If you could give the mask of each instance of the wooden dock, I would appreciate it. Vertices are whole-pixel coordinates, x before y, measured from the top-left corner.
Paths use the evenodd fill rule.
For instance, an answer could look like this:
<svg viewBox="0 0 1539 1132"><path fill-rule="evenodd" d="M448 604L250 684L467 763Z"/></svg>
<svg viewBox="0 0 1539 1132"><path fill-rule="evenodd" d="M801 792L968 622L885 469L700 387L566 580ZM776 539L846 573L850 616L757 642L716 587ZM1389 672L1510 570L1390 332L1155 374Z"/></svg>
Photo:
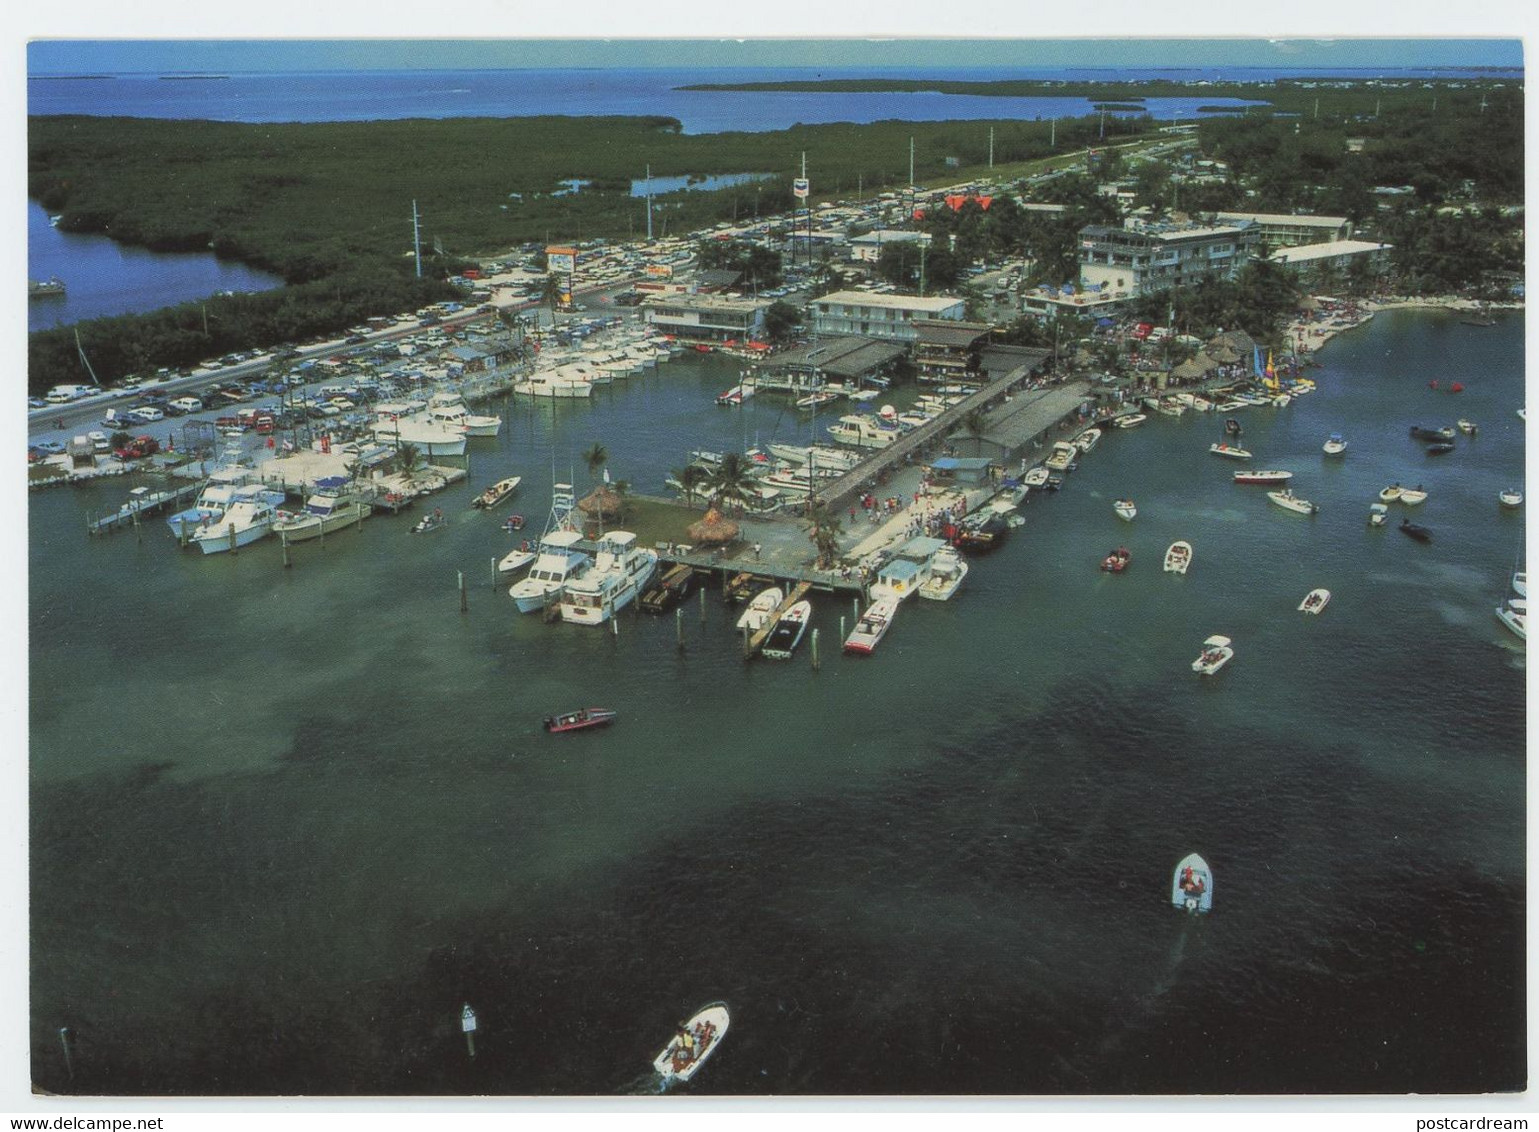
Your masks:
<svg viewBox="0 0 1539 1132"><path fill-rule="evenodd" d="M744 660L755 657L771 633L780 617L799 601L803 599L813 586L810 581L802 581L792 588L781 603L766 620L762 628L746 638L744 646Z"/></svg>
<svg viewBox="0 0 1539 1132"><path fill-rule="evenodd" d="M130 500L117 511L89 520L87 524L87 533L92 536L114 532L122 527L136 525L140 516L157 512L196 496L202 487L201 482L193 482L177 488L168 488L158 491L150 491L146 488L135 488L134 492L140 492L140 498L134 499L132 491Z"/></svg>

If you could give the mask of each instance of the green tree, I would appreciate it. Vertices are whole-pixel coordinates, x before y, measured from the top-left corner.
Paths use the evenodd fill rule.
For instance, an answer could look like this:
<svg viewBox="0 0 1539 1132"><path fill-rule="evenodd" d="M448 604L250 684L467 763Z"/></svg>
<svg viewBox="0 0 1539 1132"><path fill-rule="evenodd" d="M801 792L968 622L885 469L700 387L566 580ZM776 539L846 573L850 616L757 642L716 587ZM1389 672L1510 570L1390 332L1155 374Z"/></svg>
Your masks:
<svg viewBox="0 0 1539 1132"><path fill-rule="evenodd" d="M736 452L728 452L710 475L709 486L712 503L720 509L726 506L740 508L746 501L756 481L744 456Z"/></svg>
<svg viewBox="0 0 1539 1132"><path fill-rule="evenodd" d="M809 536L815 547L817 568L824 569L830 568L838 559L840 551L839 540L842 533L842 520L825 501L818 501L811 506L810 514L811 524Z"/></svg>
<svg viewBox="0 0 1539 1132"><path fill-rule="evenodd" d="M599 442L595 442L582 454L590 477L597 479L601 470L606 463L608 458L607 448Z"/></svg>
<svg viewBox="0 0 1539 1132"><path fill-rule="evenodd" d="M560 276L555 273L549 273L545 277L542 289L541 301L547 306L553 317L561 301L563 290L563 283Z"/></svg>
<svg viewBox="0 0 1539 1132"><path fill-rule="evenodd" d="M770 341L780 341L790 336L794 330L803 320L802 312L795 306L782 300L777 300L766 310L764 318L764 330Z"/></svg>
<svg viewBox="0 0 1539 1132"><path fill-rule="evenodd" d="M690 463L672 473L674 479L678 482L687 504L692 505L697 497L701 496L711 483L712 477L711 472L698 464Z"/></svg>
<svg viewBox="0 0 1539 1132"><path fill-rule="evenodd" d="M393 459L397 469L404 477L408 485L414 481L423 462L421 452L417 445L411 442L401 442L398 446Z"/></svg>

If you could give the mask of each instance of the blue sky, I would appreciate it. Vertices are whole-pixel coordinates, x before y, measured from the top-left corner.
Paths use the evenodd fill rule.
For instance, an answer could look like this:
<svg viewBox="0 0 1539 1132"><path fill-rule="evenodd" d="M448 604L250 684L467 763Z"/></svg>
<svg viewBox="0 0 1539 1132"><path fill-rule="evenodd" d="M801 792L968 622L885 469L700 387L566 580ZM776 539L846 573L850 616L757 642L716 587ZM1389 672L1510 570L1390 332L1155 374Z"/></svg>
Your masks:
<svg viewBox="0 0 1539 1132"><path fill-rule="evenodd" d="M658 39L518 40L489 38L456 40L339 39L335 40L35 40L28 45L28 74L195 71L204 72L422 68L426 69L556 67L738 66L879 67L965 66L1171 66L1373 68L1456 66L1521 67L1523 50L1519 39L1262 39L993 39L975 40L900 38L882 40Z"/></svg>

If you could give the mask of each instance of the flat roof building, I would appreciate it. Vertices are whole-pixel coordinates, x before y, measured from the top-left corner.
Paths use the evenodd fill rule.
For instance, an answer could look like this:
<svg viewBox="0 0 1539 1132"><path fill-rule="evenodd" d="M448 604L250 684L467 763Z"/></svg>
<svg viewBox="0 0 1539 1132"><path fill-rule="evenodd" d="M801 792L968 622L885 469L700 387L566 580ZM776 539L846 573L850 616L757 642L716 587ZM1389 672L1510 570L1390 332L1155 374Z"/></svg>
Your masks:
<svg viewBox="0 0 1539 1132"><path fill-rule="evenodd" d="M663 298L649 299L643 308L647 322L662 332L690 337L721 340L754 338L762 335L765 312L771 304L771 300L730 299L708 294L672 295Z"/></svg>
<svg viewBox="0 0 1539 1132"><path fill-rule="evenodd" d="M812 330L817 335L857 335L891 341L914 342L919 336L915 321L936 319L961 320L965 310L965 300L954 297L924 297L854 291L839 291L813 300L807 305L813 321Z"/></svg>
<svg viewBox="0 0 1539 1132"><path fill-rule="evenodd" d="M929 233L910 230L880 229L850 238L849 242L853 259L869 262L877 262L883 246L896 243L918 243L922 246L928 246L931 238Z"/></svg>
<svg viewBox="0 0 1539 1132"><path fill-rule="evenodd" d="M1354 224L1347 218L1330 216L1228 212L1214 213L1215 221L1226 223L1251 222L1260 229L1262 243L1273 249L1351 239Z"/></svg>
<svg viewBox="0 0 1539 1132"><path fill-rule="evenodd" d="M1080 280L1082 287L1098 288L1101 299L1117 300L1174 287L1189 286L1206 277L1232 278L1251 257L1260 241L1260 229L1249 221L1231 225L1197 225L1149 224L1132 227L1088 226L1080 230Z"/></svg>
<svg viewBox="0 0 1539 1132"><path fill-rule="evenodd" d="M1280 265L1302 280L1318 282L1325 276L1346 271L1354 261L1366 261L1371 271L1378 272L1387 268L1391 245L1375 242L1352 240L1339 240L1330 242L1284 248L1269 257L1271 261Z"/></svg>

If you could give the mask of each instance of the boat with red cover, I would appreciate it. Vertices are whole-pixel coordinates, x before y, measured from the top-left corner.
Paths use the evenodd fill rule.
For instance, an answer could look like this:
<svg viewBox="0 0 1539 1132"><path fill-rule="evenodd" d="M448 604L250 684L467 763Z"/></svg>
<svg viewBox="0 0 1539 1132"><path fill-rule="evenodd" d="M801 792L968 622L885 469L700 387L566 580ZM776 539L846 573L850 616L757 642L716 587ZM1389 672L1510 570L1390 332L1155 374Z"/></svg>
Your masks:
<svg viewBox="0 0 1539 1132"><path fill-rule="evenodd" d="M611 723L617 717L617 712L603 708L585 708L559 715L546 717L543 721L544 730L554 733L576 731L605 726Z"/></svg>
<svg viewBox="0 0 1539 1132"><path fill-rule="evenodd" d="M1103 571L1115 573L1124 572L1131 560L1131 553L1126 547L1118 547L1107 555L1100 566Z"/></svg>

